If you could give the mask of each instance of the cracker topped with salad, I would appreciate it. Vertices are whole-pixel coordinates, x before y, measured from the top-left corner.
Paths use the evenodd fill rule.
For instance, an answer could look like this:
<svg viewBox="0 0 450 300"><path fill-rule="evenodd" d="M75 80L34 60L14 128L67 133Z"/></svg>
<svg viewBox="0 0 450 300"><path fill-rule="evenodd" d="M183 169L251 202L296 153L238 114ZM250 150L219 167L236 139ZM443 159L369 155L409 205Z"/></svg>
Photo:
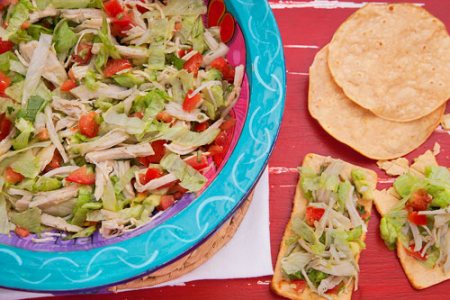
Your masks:
<svg viewBox="0 0 450 300"><path fill-rule="evenodd" d="M350 299L353 290L357 289L358 284L359 270L358 262L361 252L365 247L364 241L371 210L374 190L376 186L377 176L375 172L355 166L340 160L309 153L304 159L303 166L299 168L301 177L297 189L291 218L284 234L271 286L276 293L290 299Z"/></svg>
<svg viewBox="0 0 450 300"><path fill-rule="evenodd" d="M380 225L381 237L390 249L395 249L405 272L412 285L418 289L426 288L450 279L450 234L449 230L450 216L450 170L446 167L438 165L434 156L430 150L418 158L415 163L402 175L397 178L390 190L376 191L375 204L382 217Z"/></svg>
<svg viewBox="0 0 450 300"><path fill-rule="evenodd" d="M20 0L1 2L0 37L0 233L7 234L12 230L23 237L48 230L59 230L70 238L91 236L97 229L104 238L114 237L146 224L159 211L165 210L186 193L196 193L204 188L222 162L231 141L235 120L230 113L239 96L245 67L231 65L226 58L229 47L221 41L219 27L205 28L202 17L208 11L203 0L148 1L144 0Z"/></svg>

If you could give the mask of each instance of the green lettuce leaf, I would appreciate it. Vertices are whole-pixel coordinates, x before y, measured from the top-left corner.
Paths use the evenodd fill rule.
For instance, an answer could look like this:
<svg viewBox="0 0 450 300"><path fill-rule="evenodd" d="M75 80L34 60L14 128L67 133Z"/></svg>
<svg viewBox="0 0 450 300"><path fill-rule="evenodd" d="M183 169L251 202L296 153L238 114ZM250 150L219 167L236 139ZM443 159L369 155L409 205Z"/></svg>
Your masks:
<svg viewBox="0 0 450 300"><path fill-rule="evenodd" d="M11 226L9 220L7 206L6 200L2 193L1 195L0 193L0 234L9 234Z"/></svg>
<svg viewBox="0 0 450 300"><path fill-rule="evenodd" d="M211 127L202 132L194 132L184 127L171 127L157 136L157 139L162 139L172 141L177 144L188 147L198 147L209 144L213 142L220 132L220 129Z"/></svg>
<svg viewBox="0 0 450 300"><path fill-rule="evenodd" d="M388 248L392 250L395 249L397 239L403 226L405 225L407 218L407 214L406 210L394 210L387 215L382 218L380 224L380 229L381 237L384 241Z"/></svg>
<svg viewBox="0 0 450 300"><path fill-rule="evenodd" d="M54 8L68 9L89 8L101 8L103 7L102 2L101 0L48 0L45 2L49 2Z"/></svg>
<svg viewBox="0 0 450 300"><path fill-rule="evenodd" d="M78 39L76 35L69 26L67 20L64 20L57 24L55 28L53 36L53 40L55 47L56 52L59 54L67 54L76 44Z"/></svg>
<svg viewBox="0 0 450 300"><path fill-rule="evenodd" d="M317 190L320 186L320 176L316 174L316 173L312 168L304 166L299 168L300 175L301 177L300 182L300 186L302 190L305 197L309 200L313 200L313 192Z"/></svg>
<svg viewBox="0 0 450 300"><path fill-rule="evenodd" d="M49 191L56 190L62 187L62 182L56 178L44 177L39 177L39 179L34 183L33 190L35 192L44 192Z"/></svg>
<svg viewBox="0 0 450 300"><path fill-rule="evenodd" d="M32 151L30 150L23 153L16 157L14 162L11 164L11 168L16 172L22 174L24 177L32 179L36 177L40 172L40 166L39 161L36 156L34 156Z"/></svg>
<svg viewBox="0 0 450 300"><path fill-rule="evenodd" d="M124 87L131 88L135 86L137 86L143 83L144 81L144 79L133 74L129 73L122 73L124 74L115 75L113 76L113 80L119 85Z"/></svg>
<svg viewBox="0 0 450 300"><path fill-rule="evenodd" d="M281 267L285 274L290 275L294 275L300 273L301 275L301 271L305 268L307 264L311 262L311 260L313 257L311 254L303 252L294 252L289 255L281 259Z"/></svg>
<svg viewBox="0 0 450 300"><path fill-rule="evenodd" d="M358 169L352 169L351 174L352 180L359 194L361 194L361 195L363 199L373 199L373 193L372 189L367 181L365 173L362 170Z"/></svg>
<svg viewBox="0 0 450 300"><path fill-rule="evenodd" d="M41 222L41 211L38 207L34 207L21 212L11 212L10 214L10 218L11 222L19 226L28 230L29 232L34 233L39 233L42 231Z"/></svg>
<svg viewBox="0 0 450 300"><path fill-rule="evenodd" d="M25 118L20 118L15 121L15 126L20 132L20 134L14 139L12 143L13 147L15 150L19 150L27 147L28 145L29 139L34 130L33 124L29 121L24 119Z"/></svg>
<svg viewBox="0 0 450 300"><path fill-rule="evenodd" d="M148 68L152 70L163 70L165 67L165 47L163 44L157 43L153 43L149 48Z"/></svg>
<svg viewBox="0 0 450 300"><path fill-rule="evenodd" d="M417 189L421 187L423 187L423 180L409 173L401 176L397 178L393 185L398 194L403 198L409 198L412 193Z"/></svg>
<svg viewBox="0 0 450 300"><path fill-rule="evenodd" d="M83 225L86 220L87 214L90 210L84 206L90 202L93 198L92 188L87 186L83 186L79 189L78 196L73 209L73 217L70 223L79 226L83 226Z"/></svg>
<svg viewBox="0 0 450 300"><path fill-rule="evenodd" d="M164 5L163 11L166 16L198 16L206 13L206 6L202 0L193 0L189 1L181 0L170 0L165 7Z"/></svg>
<svg viewBox="0 0 450 300"><path fill-rule="evenodd" d="M19 110L17 114L17 118L22 118L29 121L34 122L37 114L43 110L46 104L46 102L42 97L38 96L32 96L27 100L27 104L25 108Z"/></svg>
<svg viewBox="0 0 450 300"><path fill-rule="evenodd" d="M173 66L179 70L183 69L183 68L185 61L173 53L166 54L165 59L165 60L168 64Z"/></svg>
<svg viewBox="0 0 450 300"><path fill-rule="evenodd" d="M190 166L183 160L177 155L172 153L167 155L161 160L160 165L165 169L172 174L181 181L180 185L190 191L195 192L201 190L207 181L206 177L205 177L196 170Z"/></svg>
<svg viewBox="0 0 450 300"><path fill-rule="evenodd" d="M26 0L20 0L17 5L13 6L8 22L8 26L5 31L2 32L1 37L4 40L9 40L11 36L21 29L22 24L29 19L30 11L33 7L30 1Z"/></svg>

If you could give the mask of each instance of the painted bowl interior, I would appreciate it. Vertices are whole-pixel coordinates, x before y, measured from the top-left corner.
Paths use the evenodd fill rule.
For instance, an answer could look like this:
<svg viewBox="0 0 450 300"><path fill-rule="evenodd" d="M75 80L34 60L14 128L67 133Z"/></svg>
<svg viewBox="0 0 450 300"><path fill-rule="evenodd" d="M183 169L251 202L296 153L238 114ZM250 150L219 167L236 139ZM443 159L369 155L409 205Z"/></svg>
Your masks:
<svg viewBox="0 0 450 300"><path fill-rule="evenodd" d="M233 65L246 64L246 74L239 99L232 113L237 121L231 145L224 162L213 176L214 180L197 196L190 194L185 196L172 207L142 227L116 238L106 239L97 234L89 238L70 240L55 237L53 241L37 244L32 242L30 237L22 239L14 235L0 235L0 264L2 268L0 275L0 286L18 289L38 291L70 291L92 289L125 281L155 270L175 260L195 247L218 229L222 223L231 216L248 194L261 174L266 164L278 133L284 107L285 85L285 67L280 36L273 16L267 3L256 0L225 0L226 8L236 20L235 34L229 44L230 50L227 58ZM223 0L213 0L210 2L219 2Z"/></svg>

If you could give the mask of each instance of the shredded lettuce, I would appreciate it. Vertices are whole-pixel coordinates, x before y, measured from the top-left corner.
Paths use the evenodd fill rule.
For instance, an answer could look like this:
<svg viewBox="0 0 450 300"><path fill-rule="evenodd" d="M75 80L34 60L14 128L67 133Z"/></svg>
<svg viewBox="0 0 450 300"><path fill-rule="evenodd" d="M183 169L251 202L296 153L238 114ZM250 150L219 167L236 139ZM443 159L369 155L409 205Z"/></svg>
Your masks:
<svg viewBox="0 0 450 300"><path fill-rule="evenodd" d="M10 228L11 226L9 221L7 205L5 197L1 194L0 195L0 234L9 234Z"/></svg>
<svg viewBox="0 0 450 300"><path fill-rule="evenodd" d="M23 175L24 177L32 179L36 177L37 177L40 172L40 166L39 161L36 156L35 156L31 150L29 150L25 152L16 157L14 162L11 165L11 167L14 171L19 173Z"/></svg>
<svg viewBox="0 0 450 300"><path fill-rule="evenodd" d="M194 192L198 191L206 184L207 180L204 176L181 159L178 155L172 153L165 156L160 162L161 166L180 180L180 185L190 191Z"/></svg>
<svg viewBox="0 0 450 300"><path fill-rule="evenodd" d="M191 15L196 16L206 13L206 6L202 0L184 1L186 0L170 0L167 4L163 9L164 14L168 16L174 16L178 15L183 16L187 16Z"/></svg>
<svg viewBox="0 0 450 300"><path fill-rule="evenodd" d="M36 115L43 110L46 104L46 102L42 97L38 96L33 96L28 99L27 104L25 108L19 110L16 117L18 118L22 118L31 122L34 122L36 118Z"/></svg>
<svg viewBox="0 0 450 300"><path fill-rule="evenodd" d="M71 29L68 24L68 20L62 20L55 28L53 38L54 45L55 49L58 54L67 54L76 44L78 39L75 33Z"/></svg>
<svg viewBox="0 0 450 300"><path fill-rule="evenodd" d="M210 127L202 132L194 132L184 127L171 127L157 137L158 139L162 139L172 141L177 144L182 146L191 147L198 147L209 144L213 142L220 132L219 128Z"/></svg>
<svg viewBox="0 0 450 300"><path fill-rule="evenodd" d="M90 210L84 206L95 198L93 198L92 188L87 186L84 186L79 189L78 193L78 197L75 203L72 214L73 214L73 217L71 221L71 224L79 226L82 226L86 220L87 214Z"/></svg>
<svg viewBox="0 0 450 300"><path fill-rule="evenodd" d="M125 74L121 74L113 76L113 80L118 84L121 86L129 88L140 85L141 84L144 82L144 79L130 73L123 73Z"/></svg>
<svg viewBox="0 0 450 300"><path fill-rule="evenodd" d="M24 22L28 20L30 11L33 7L30 1L26 0L20 0L12 9L8 22L8 26L0 35L3 40L9 40L11 36L15 34L21 27Z"/></svg>
<svg viewBox="0 0 450 300"><path fill-rule="evenodd" d="M153 43L149 48L149 54L148 65L149 69L154 70L163 70L165 67L165 46L162 44L157 43Z"/></svg>
<svg viewBox="0 0 450 300"><path fill-rule="evenodd" d="M388 248L392 250L395 249L397 239L399 235L402 228L406 222L407 216L407 212L403 210L398 211L392 211L387 215L382 218L380 224L380 230L381 236Z"/></svg>
<svg viewBox="0 0 450 300"><path fill-rule="evenodd" d="M100 0L48 0L44 2L49 2L52 6L56 8L67 9L90 8L102 8L103 6L102 1Z"/></svg>
<svg viewBox="0 0 450 300"><path fill-rule="evenodd" d="M49 191L56 190L62 187L62 183L59 179L55 178L47 177L39 177L39 179L35 182L33 187L33 191L38 192L45 192Z"/></svg>
<svg viewBox="0 0 450 300"><path fill-rule="evenodd" d="M17 119L15 124L16 128L20 131L20 134L13 140L12 144L14 149L17 150L23 149L27 147L29 142L30 137L34 130L33 124L29 121L24 119L25 118L20 118L18 119Z"/></svg>
<svg viewBox="0 0 450 300"><path fill-rule="evenodd" d="M9 216L10 216L10 218L11 222L19 226L28 230L29 232L34 233L39 233L42 231L41 222L41 211L38 207L34 207L26 210L22 212L11 212Z"/></svg>

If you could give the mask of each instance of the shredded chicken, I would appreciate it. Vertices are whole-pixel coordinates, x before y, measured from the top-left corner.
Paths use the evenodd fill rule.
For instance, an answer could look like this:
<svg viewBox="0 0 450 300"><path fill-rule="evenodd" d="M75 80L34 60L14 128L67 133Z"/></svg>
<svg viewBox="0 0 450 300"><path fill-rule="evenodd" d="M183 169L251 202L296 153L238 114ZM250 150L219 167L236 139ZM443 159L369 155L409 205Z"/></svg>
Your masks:
<svg viewBox="0 0 450 300"><path fill-rule="evenodd" d="M70 232L78 232L82 230L82 228L78 226L70 224L62 218L61 217L57 217L44 213L41 216L41 223L47 226L65 231Z"/></svg>
<svg viewBox="0 0 450 300"><path fill-rule="evenodd" d="M48 17L51 17L56 16L59 14L58 10L50 6L44 9L45 10L36 11L30 14L29 21L31 23L35 23L41 19Z"/></svg>
<svg viewBox="0 0 450 300"><path fill-rule="evenodd" d="M66 9L62 10L61 15L63 18L70 20L74 22L80 23L87 20L88 19L102 19L105 17L104 13L100 10L96 9L85 8L83 9Z"/></svg>
<svg viewBox="0 0 450 300"><path fill-rule="evenodd" d="M47 192L41 192L34 195L33 199L29 206L32 207L36 207L43 208L56 205L69 200L77 196L79 188L79 186L75 185L71 185L71 186L53 191Z"/></svg>
<svg viewBox="0 0 450 300"><path fill-rule="evenodd" d="M108 160L112 160L129 159L139 157L149 156L154 154L153 150L149 143L142 143L144 144L130 145L110 149L106 150L89 152L86 156L86 160L93 163L96 163Z"/></svg>
<svg viewBox="0 0 450 300"><path fill-rule="evenodd" d="M98 83L98 88L94 91L91 90L84 85L81 85L72 89L70 92L78 98L83 101L87 101L91 99L98 98L102 98L123 99L127 98L133 91L132 89L127 89L120 87L116 85L110 85L102 83Z"/></svg>

